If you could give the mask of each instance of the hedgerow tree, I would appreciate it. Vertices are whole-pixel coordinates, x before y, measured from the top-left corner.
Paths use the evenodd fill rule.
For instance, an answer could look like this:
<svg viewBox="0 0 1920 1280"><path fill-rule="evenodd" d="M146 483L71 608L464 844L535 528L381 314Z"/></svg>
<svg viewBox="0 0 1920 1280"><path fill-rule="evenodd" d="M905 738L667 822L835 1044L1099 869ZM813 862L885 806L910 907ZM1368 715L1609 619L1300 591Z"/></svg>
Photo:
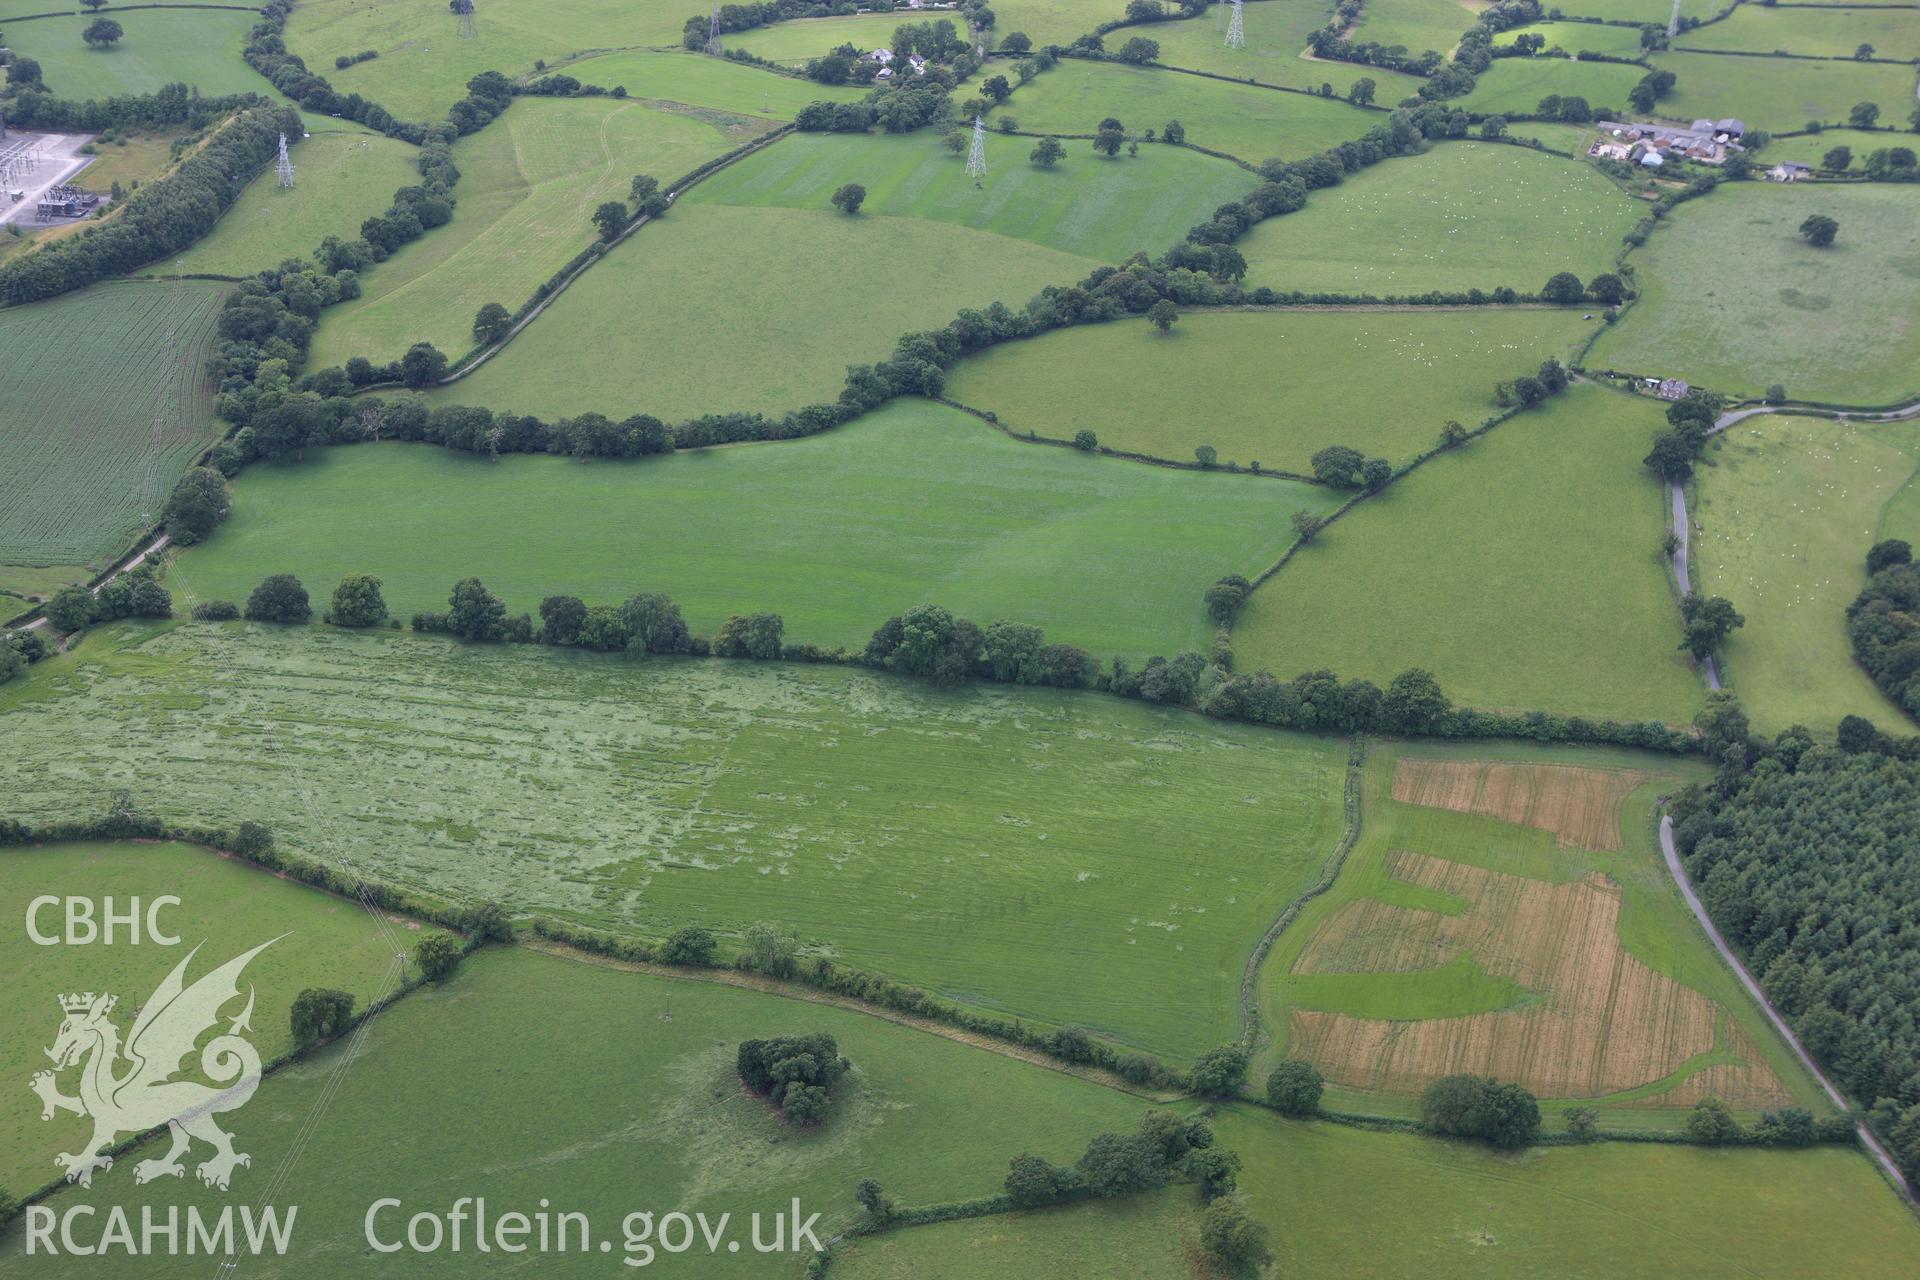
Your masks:
<svg viewBox="0 0 1920 1280"><path fill-rule="evenodd" d="M210 468L196 467L187 471L176 484L161 512L161 521L171 542L178 545L189 546L199 542L230 514L231 506L224 475Z"/></svg>
<svg viewBox="0 0 1920 1280"><path fill-rule="evenodd" d="M1318 1111L1324 1086L1323 1076L1312 1064L1296 1059L1286 1059L1274 1068L1267 1079L1266 1090L1268 1101L1284 1113L1292 1115L1311 1115Z"/></svg>
<svg viewBox="0 0 1920 1280"><path fill-rule="evenodd" d="M332 989L307 988L299 993L290 1010L290 1027L295 1043L304 1046L337 1035L350 1024L355 998L352 994Z"/></svg>
<svg viewBox="0 0 1920 1280"><path fill-rule="evenodd" d="M1529 1091L1516 1084L1501 1084L1491 1079L1469 1074L1456 1074L1436 1080L1421 1097L1422 1122L1432 1131L1447 1136L1481 1138L1500 1148L1512 1149L1530 1144L1538 1134L1540 1118L1537 1102Z"/></svg>
<svg viewBox="0 0 1920 1280"><path fill-rule="evenodd" d="M688 967L711 967L715 959L716 942L712 933L703 926L682 926L668 936L661 949L660 958L664 963Z"/></svg>
<svg viewBox="0 0 1920 1280"><path fill-rule="evenodd" d="M446 374L448 363L446 356L431 344L423 342L411 345L400 362L402 380L408 388L418 389L440 381Z"/></svg>
<svg viewBox="0 0 1920 1280"><path fill-rule="evenodd" d="M1190 1074L1190 1089L1199 1096L1228 1097L1238 1094L1248 1066L1248 1056L1246 1051L1238 1045L1221 1045L1207 1051L1196 1060Z"/></svg>
<svg viewBox="0 0 1920 1280"><path fill-rule="evenodd" d="M1090 452L1098 449L1098 441L1096 433L1088 429L1081 429L1076 431L1072 441L1074 448L1084 452Z"/></svg>
<svg viewBox="0 0 1920 1280"><path fill-rule="evenodd" d="M625 630L625 646L631 653L673 654L686 652L692 638L678 605L663 593L641 593L629 598L620 608L620 618Z"/></svg>
<svg viewBox="0 0 1920 1280"><path fill-rule="evenodd" d="M1166 143L1176 145L1185 143L1185 131L1184 126L1177 118L1168 121L1162 132L1162 138Z"/></svg>
<svg viewBox="0 0 1920 1280"><path fill-rule="evenodd" d="M1258 1271L1272 1261L1273 1255L1268 1245L1266 1228L1252 1218L1238 1200L1222 1197L1209 1204L1202 1217L1201 1244L1208 1255L1231 1274Z"/></svg>
<svg viewBox="0 0 1920 1280"><path fill-rule="evenodd" d="M414 947L414 960L423 978L432 982L440 982L451 976L464 956L460 941L449 933L442 931L429 932Z"/></svg>
<svg viewBox="0 0 1920 1280"><path fill-rule="evenodd" d="M1117 118L1107 117L1100 122L1092 144L1094 150L1111 158L1117 155L1118 151L1126 140L1123 126Z"/></svg>
<svg viewBox="0 0 1920 1280"><path fill-rule="evenodd" d="M1584 300L1586 292L1585 287L1577 276L1570 272L1563 272L1553 274L1542 288L1540 295L1543 301L1559 304L1575 304Z"/></svg>
<svg viewBox="0 0 1920 1280"><path fill-rule="evenodd" d="M1147 318L1159 334L1164 335L1169 333L1179 318L1178 307L1170 300L1163 298L1154 303L1148 310Z"/></svg>
<svg viewBox="0 0 1920 1280"><path fill-rule="evenodd" d="M1315 477L1322 483L1339 487L1358 487L1361 482L1360 474L1366 460L1359 451L1346 446L1332 445L1323 448L1313 454L1310 461Z"/></svg>
<svg viewBox="0 0 1920 1280"><path fill-rule="evenodd" d="M299 624L311 621L311 608L308 594L298 578L289 574L270 575L251 593L245 611L247 620L278 623Z"/></svg>
<svg viewBox="0 0 1920 1280"><path fill-rule="evenodd" d="M340 627L369 627L384 623L389 613L381 590L382 584L380 578L370 575L360 574L347 576L336 588L325 620Z"/></svg>
<svg viewBox="0 0 1920 1280"><path fill-rule="evenodd" d="M1010 1170L1003 1183L1004 1189L1016 1205L1023 1207L1036 1207L1054 1203L1075 1186L1077 1180L1072 1170L1059 1168L1040 1157L1022 1152L1009 1161Z"/></svg>
<svg viewBox="0 0 1920 1280"><path fill-rule="evenodd" d="M607 201L600 204L595 210L591 219L603 241L610 241L618 237L625 228L630 217L627 205L622 201Z"/></svg>
<svg viewBox="0 0 1920 1280"><path fill-rule="evenodd" d="M1680 647L1687 650L1697 659L1707 658L1716 652L1733 630L1744 625L1744 619L1725 598L1717 596L1702 598L1696 593L1691 593L1682 600L1681 607L1685 627Z"/></svg>
<svg viewBox="0 0 1920 1280"><path fill-rule="evenodd" d="M495 343L505 337L511 326L511 314L501 303L491 302L478 309L471 331L476 340L486 344Z"/></svg>
<svg viewBox="0 0 1920 1280"><path fill-rule="evenodd" d="M1240 574L1230 574L1219 579L1207 589L1204 598L1205 605L1209 618L1218 625L1228 625L1233 621L1251 591L1251 583Z"/></svg>
<svg viewBox="0 0 1920 1280"><path fill-rule="evenodd" d="M449 608L446 618L446 629L459 638L471 641L496 641L504 638L506 630L506 607L504 601L487 590L478 577L470 577L457 582L449 595Z"/></svg>
<svg viewBox="0 0 1920 1280"><path fill-rule="evenodd" d="M777 978L791 978L798 970L798 939L792 930L770 922L759 922L749 927L746 934L747 955L751 968L763 974Z"/></svg>
<svg viewBox="0 0 1920 1280"><path fill-rule="evenodd" d="M1066 155L1065 149L1056 136L1043 137L1030 153L1030 161L1038 166L1050 168Z"/></svg>
<svg viewBox="0 0 1920 1280"><path fill-rule="evenodd" d="M781 657L784 623L780 614L768 612L746 615L732 615L724 621L712 640L712 653L721 657L773 660Z"/></svg>
<svg viewBox="0 0 1920 1280"><path fill-rule="evenodd" d="M1143 37L1132 37L1126 41L1114 56L1119 61L1130 64L1139 65L1153 62L1159 58L1160 47L1156 41Z"/></svg>
<svg viewBox="0 0 1920 1280"><path fill-rule="evenodd" d="M577 641L587 613L586 605L577 597L564 595L548 596L541 603L539 611L542 620L541 639L543 643L554 645L571 645Z"/></svg>
<svg viewBox="0 0 1920 1280"><path fill-rule="evenodd" d="M1724 1145L1740 1141L1745 1132L1725 1103L1721 1099L1709 1097L1699 1101L1690 1112L1685 1123L1686 1132L1693 1141L1708 1145Z"/></svg>

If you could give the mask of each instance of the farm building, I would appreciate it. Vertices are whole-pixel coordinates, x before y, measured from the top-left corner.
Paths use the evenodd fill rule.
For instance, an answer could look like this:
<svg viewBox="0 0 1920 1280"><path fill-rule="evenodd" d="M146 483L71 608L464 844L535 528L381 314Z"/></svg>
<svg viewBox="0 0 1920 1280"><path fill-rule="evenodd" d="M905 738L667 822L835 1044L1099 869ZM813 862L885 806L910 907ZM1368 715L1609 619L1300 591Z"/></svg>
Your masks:
<svg viewBox="0 0 1920 1280"><path fill-rule="evenodd" d="M1798 162L1783 161L1767 169L1767 178L1779 182L1794 182L1810 176L1812 171L1809 166Z"/></svg>
<svg viewBox="0 0 1920 1280"><path fill-rule="evenodd" d="M1665 400L1676 401L1683 399L1691 389L1690 384L1682 379L1667 378L1663 379L1648 379L1648 384L1658 397Z"/></svg>

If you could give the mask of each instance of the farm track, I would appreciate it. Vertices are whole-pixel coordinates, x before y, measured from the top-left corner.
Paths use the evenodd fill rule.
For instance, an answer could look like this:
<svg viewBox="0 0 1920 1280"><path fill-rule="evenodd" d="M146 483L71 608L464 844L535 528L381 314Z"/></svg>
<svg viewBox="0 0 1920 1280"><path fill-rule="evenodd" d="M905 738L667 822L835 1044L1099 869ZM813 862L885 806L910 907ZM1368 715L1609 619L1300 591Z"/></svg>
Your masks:
<svg viewBox="0 0 1920 1280"><path fill-rule="evenodd" d="M1804 1067L1815 1078L1834 1105L1844 1112L1849 1108L1847 1102L1809 1054L1782 1015L1716 927L1697 894L1676 850L1671 817L1662 813L1659 825L1659 837L1664 860L1687 906L1721 956ZM1856 1120L1855 1129L1860 1142L1898 1190L1910 1201L1916 1201L1915 1192L1886 1150L1864 1122Z"/></svg>

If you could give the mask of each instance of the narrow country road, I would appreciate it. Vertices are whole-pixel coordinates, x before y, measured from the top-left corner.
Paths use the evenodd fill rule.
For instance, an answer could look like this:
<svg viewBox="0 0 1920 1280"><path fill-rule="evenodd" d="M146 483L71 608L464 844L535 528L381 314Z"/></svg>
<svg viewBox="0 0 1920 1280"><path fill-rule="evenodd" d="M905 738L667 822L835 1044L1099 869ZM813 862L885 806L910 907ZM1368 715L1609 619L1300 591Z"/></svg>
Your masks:
<svg viewBox="0 0 1920 1280"><path fill-rule="evenodd" d="M103 585L124 573L137 567L166 546L170 540L168 534L162 533L157 536L122 565L90 589L96 597ZM47 617L43 614L16 630L28 631L50 627Z"/></svg>
<svg viewBox="0 0 1920 1280"><path fill-rule="evenodd" d="M1722 957L1803 1065L1820 1084L1834 1105L1844 1110L1847 1106L1846 1100L1819 1068L1787 1023L1739 958L1728 945L1703 906L1679 858L1673 838L1673 822L1663 813L1659 825L1659 840L1667 866L1688 907ZM1864 1123L1856 1122L1856 1132L1861 1143L1894 1183L1911 1200L1915 1198L1913 1189L1883 1146Z"/></svg>
<svg viewBox="0 0 1920 1280"><path fill-rule="evenodd" d="M1841 422L1896 422L1920 418L1920 400L1893 410L1875 413L1811 410L1785 406L1759 405L1724 412L1716 420L1708 435L1717 434L1753 417L1783 413L1828 417ZM1690 570L1690 521L1682 482L1669 481L1669 491L1673 531L1678 543L1670 559L1671 570L1682 596L1692 593ZM1714 658L1710 655L1700 663L1709 689L1719 690L1723 687Z"/></svg>

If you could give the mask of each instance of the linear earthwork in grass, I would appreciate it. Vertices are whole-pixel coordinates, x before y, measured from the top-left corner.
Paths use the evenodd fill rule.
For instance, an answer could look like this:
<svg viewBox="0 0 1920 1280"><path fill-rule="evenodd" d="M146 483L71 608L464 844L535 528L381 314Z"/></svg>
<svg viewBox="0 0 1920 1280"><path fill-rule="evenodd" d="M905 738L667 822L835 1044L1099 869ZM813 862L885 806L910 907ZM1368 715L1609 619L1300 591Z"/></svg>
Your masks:
<svg viewBox="0 0 1920 1280"><path fill-rule="evenodd" d="M89 46L80 34L94 20L91 15L58 16L6 23L8 42L17 57L31 57L41 64L45 86L58 98L80 100L152 93L169 83L186 83L207 98L240 93L273 94L272 86L242 59L241 51L247 32L258 20L256 12L246 9L156 7L137 11L119 10L109 15L124 28L124 38L109 47Z"/></svg>
<svg viewBox="0 0 1920 1280"><path fill-rule="evenodd" d="M1595 325L1573 310L1470 308L1455 310L1191 311L1163 336L1142 319L1078 327L990 349L961 363L950 373L945 394L969 406L995 412L1008 429L1062 439L1088 428L1108 447L1189 462L1199 446L1212 445L1220 463L1311 473L1310 455L1327 445L1344 444L1399 463L1432 446L1448 418L1475 425L1497 411L1493 387L1554 357L1564 360Z"/></svg>
<svg viewBox="0 0 1920 1280"><path fill-rule="evenodd" d="M162 284L115 284L0 313L0 403L8 407L0 416L0 587L13 580L13 566L56 571L58 581L81 580L118 554L138 532L152 525L174 482L196 453L220 434L213 416L213 387L204 372L225 287L205 281ZM36 590L49 586L46 573L28 573Z"/></svg>
<svg viewBox="0 0 1920 1280"><path fill-rule="evenodd" d="M1735 395L1755 397L1777 382L1795 399L1863 406L1903 404L1920 392L1920 323L1920 187L1881 184L1733 185L1676 209L1630 258L1644 294L1586 357L1586 366L1677 377ZM1839 237L1827 248L1810 247L1797 232L1802 222L1816 212L1838 220ZM1726 245L1740 244L1740 270L1727 271Z"/></svg>
<svg viewBox="0 0 1920 1280"><path fill-rule="evenodd" d="M563 72L587 84L626 88L629 97L655 104L674 103L743 115L789 120L807 103L823 100L860 100L868 91L867 86L830 86L684 50L631 50L597 56L566 64Z"/></svg>
<svg viewBox="0 0 1920 1280"><path fill-rule="evenodd" d="M1597 389L1576 387L1541 408L1522 413L1471 444L1434 459L1325 530L1252 595L1234 630L1236 666L1285 674L1325 667L1382 684L1409 667L1430 669L1454 701L1467 705L1635 720L1689 721L1702 699L1702 683L1678 649L1679 622L1660 557L1666 494L1640 464L1651 438L1665 423L1654 408Z"/></svg>
<svg viewBox="0 0 1920 1280"><path fill-rule="evenodd" d="M369 1207L384 1196L401 1203L376 1215L374 1231L403 1240L412 1213L445 1213L456 1194L484 1194L489 1213L584 1213L598 1244L539 1253L540 1276L603 1277L649 1261L686 1275L790 1277L812 1249L671 1254L649 1233L642 1253L633 1211L700 1213L742 1243L757 1212L764 1246L796 1202L822 1243L858 1222L854 1185L871 1176L903 1203L935 1203L997 1193L1011 1155L1026 1151L1069 1164L1098 1131L1134 1129L1149 1104L1110 1088L857 1012L735 987L627 972L515 948L476 953L448 983L422 988L378 1016L365 1039L327 1049L264 1080L256 1100L227 1119L252 1166L237 1171L231 1193L211 1192L191 1176L135 1186L131 1156L83 1190L63 1190L52 1206L124 1204L136 1224L144 1206L194 1205L209 1216L268 1185L316 1111L325 1118L303 1138L288 1195L299 1203L295 1246L275 1271L294 1280L339 1276L344 1256L357 1276L417 1277L423 1257L445 1257L464 1275L475 1257L471 1221L461 1254L374 1253L365 1235ZM825 1031L853 1066L819 1126L790 1125L740 1086L734 1054L741 1039ZM206 1256L185 1256L41 1257L47 1276L197 1277L207 1274ZM18 1225L0 1237L10 1257L24 1247ZM447 1178L465 1173L470 1185L450 1194Z"/></svg>
<svg viewBox="0 0 1920 1280"><path fill-rule="evenodd" d="M1120 29L1105 36L1109 49L1116 49L1136 34L1160 44L1160 64L1291 88L1318 91L1323 84L1332 84L1338 95L1345 98L1354 82L1365 77L1376 82L1375 102L1388 106L1415 94L1422 83L1421 78L1381 68L1306 58L1308 34L1326 24L1334 8L1321 0L1265 0L1243 6L1245 45L1237 50L1224 45L1218 4L1202 17Z"/></svg>
<svg viewBox="0 0 1920 1280"><path fill-rule="evenodd" d="M634 174L647 173L666 183L773 127L762 119L603 98L558 100L523 98L490 127L457 142L453 158L463 174L453 219L362 274L362 298L325 311L310 354L313 367L337 365L358 354L382 363L399 358L412 343L427 340L454 358L474 346L470 326L479 307L494 301L515 312L545 282L597 236L590 216L600 203L626 197ZM382 208L392 189L380 188Z"/></svg>
<svg viewBox="0 0 1920 1280"><path fill-rule="evenodd" d="M1212 1119L1219 1144L1241 1156L1240 1191L1251 1214L1268 1229L1281 1274L1387 1280L1414 1275L1532 1280L1544 1274L1580 1280L1668 1280L1676 1276L1735 1275L1783 1280L1834 1270L1860 1276L1898 1276L1920 1265L1920 1231L1862 1154L1837 1146L1793 1152L1617 1142L1544 1148L1519 1159L1472 1144L1289 1119L1245 1104L1218 1108ZM832 1270L837 1280L1050 1280L1065 1275L1136 1280L1192 1280L1200 1211L1190 1187L1178 1186L1126 1199L951 1222L849 1239L834 1248Z"/></svg>
<svg viewBox="0 0 1920 1280"><path fill-rule="evenodd" d="M1855 104L1865 101L1878 104L1883 123L1897 124L1905 120L1915 97L1915 69L1908 65L1720 55L1675 51L1650 57L1652 66L1677 73L1675 92L1660 103L1661 114L1675 119L1716 118L1737 115L1749 128L1778 132L1802 129L1807 122L1846 123Z"/></svg>
<svg viewBox="0 0 1920 1280"><path fill-rule="evenodd" d="M1771 734L1797 722L1826 737L1844 714L1863 715L1890 733L1911 732L1912 725L1852 660L1844 611L1865 583L1864 552L1877 539L1892 537L1920 541L1920 519L1895 497L1913 486L1920 446L1920 424L1847 424L1819 418L1768 416L1745 421L1716 438L1692 486L1693 570L1701 591L1730 598L1746 619L1722 653L1722 672L1761 732Z"/></svg>
<svg viewBox="0 0 1920 1280"><path fill-rule="evenodd" d="M1092 135L1103 118L1118 118L1132 137L1150 127L1160 132L1171 119L1183 124L1187 142L1231 155L1255 165L1265 158L1298 159L1365 135L1385 117L1339 101L1221 81L1174 71L1095 62L1067 61L1020 87L992 116L1013 115L1023 132ZM1078 138L1069 143L1069 154L1078 151L1092 159L1091 143Z"/></svg>
<svg viewBox="0 0 1920 1280"><path fill-rule="evenodd" d="M1283 291L1361 293L1377 296L1412 296L1434 290L1461 292L1507 286L1523 294L1536 294L1554 273L1570 270L1584 280L1609 269L1639 214L1634 202L1589 164L1519 146L1479 142L1450 142L1418 156L1397 158L1372 166L1336 187L1312 192L1305 210L1259 224L1237 244L1248 263L1247 284Z"/></svg>
<svg viewBox="0 0 1920 1280"><path fill-rule="evenodd" d="M304 257L328 235L351 236L365 219L385 213L397 188L419 182L415 148L397 140L370 133L340 131L319 133L291 142L290 153L296 167L296 185L283 189L271 167L256 177L208 235L158 266L169 272L243 276L275 265L287 257Z"/></svg>
<svg viewBox="0 0 1920 1280"><path fill-rule="evenodd" d="M0 897L10 904L11 923L2 949L8 981L0 986L0 1013L10 1033L0 1044L0 1069L24 1091L31 1074L50 1065L41 1051L53 1043L62 1015L54 997L63 992L90 991L116 995L123 1034L133 1014L191 949L200 948L186 976L188 982L269 939L279 939L248 966L244 980L254 988L253 1043L265 1061L294 1048L288 1015L297 993L312 986L346 990L362 1009L382 992L392 964L392 947L361 905L287 882L248 864L180 844L79 842L0 850ZM67 1112L42 1122L38 1104L23 1102L0 1109L0 1185L19 1195L54 1179L53 1152L78 1150L91 1125ZM37 913L36 926L43 935L64 936L67 897L91 899L95 925L102 925L105 899L123 914L134 900L142 904L141 936L130 941L123 923L110 942L63 946L37 945L26 933L26 904L45 894L57 899ZM180 943L164 947L145 935L145 908L165 894L180 899L153 918ZM401 922L395 931L410 942L410 926Z"/></svg>
<svg viewBox="0 0 1920 1280"><path fill-rule="evenodd" d="M1509 29L1493 36L1494 47L1510 46L1522 35L1537 35L1545 38L1547 50L1562 50L1570 56L1585 51L1626 58L1638 57L1641 52L1641 28L1633 26L1616 26L1585 22L1557 22L1547 21Z"/></svg>
<svg viewBox="0 0 1920 1280"><path fill-rule="evenodd" d="M1450 746L1388 748L1371 755L1364 775L1362 836L1329 893L1311 902L1267 956L1259 978L1264 1029L1273 1038L1267 1056L1311 1059L1362 1110L1375 1095L1411 1097L1439 1076L1463 1071L1521 1082L1544 1099L1603 1099L1625 1111L1684 1107L1709 1094L1742 1109L1815 1104L1815 1092L1687 918L1651 840L1655 799L1699 772L1660 758L1620 752Z"/></svg>
<svg viewBox="0 0 1920 1280"><path fill-rule="evenodd" d="M1499 58L1477 77L1474 90L1452 104L1480 114L1533 114L1543 97L1584 97L1592 109L1626 110L1629 90L1647 73L1643 66L1558 59Z"/></svg>
<svg viewBox="0 0 1920 1280"><path fill-rule="evenodd" d="M1182 148L1153 147L1130 159L1111 159L1077 149L1050 169L1029 162L1034 139L990 135L985 143L988 171L980 187L967 175L963 158L926 131L905 135L864 136L809 134L786 139L706 180L687 195L687 203L822 210L841 183L858 182L869 192L861 214L927 218L1005 235L1106 262L1118 263L1136 251L1159 254L1223 204L1244 197L1259 180L1234 164Z"/></svg>
<svg viewBox="0 0 1920 1280"><path fill-rule="evenodd" d="M688 203L629 238L588 270L506 348L469 377L435 392L436 399L550 416L596 411L615 417L644 412L672 421L719 411L781 412L837 398L849 364L886 360L901 334L945 325L963 307L983 308L998 300L1018 308L1045 285L1078 283L1102 263L990 232L923 218L843 214L833 209L746 208Z"/></svg>
<svg viewBox="0 0 1920 1280"><path fill-rule="evenodd" d="M8 812L30 822L82 813L115 786L156 816L278 822L281 846L377 879L657 939L687 922L710 926L731 942L757 921L780 921L841 962L884 972L952 1000L1045 1024L1076 1023L1169 1058L1185 1059L1237 1034L1236 991L1247 955L1282 907L1320 873L1340 833L1345 745L1091 694L970 686L954 693L850 669L688 659L650 661L521 646L466 646L411 636L185 623L139 633L122 625L0 689L0 737L10 742ZM297 778L266 746L297 748ZM302 824L285 822L297 786Z"/></svg>
<svg viewBox="0 0 1920 1280"><path fill-rule="evenodd" d="M1292 510L1329 511L1340 497L1328 489L1268 478L1179 472L1013 441L968 415L938 404L909 399L812 439L727 447L644 461L580 463L546 456L512 456L497 464L424 445L362 445L313 452L305 463L253 468L235 485L235 517L185 564L200 595L240 599L268 572L293 571L318 588L354 571L378 574L396 614L443 608L452 582L478 572L518 613L561 591L609 605L640 589L666 591L682 604L694 628L711 633L731 613L771 609L784 615L788 641L859 647L885 618L931 598L983 623L1001 617L1045 626L1053 640L1080 645L1101 658L1206 649L1211 634L1200 593L1223 572L1257 573L1290 542Z"/></svg>
<svg viewBox="0 0 1920 1280"><path fill-rule="evenodd" d="M1910 60L1920 57L1920 11L1909 4L1897 7L1867 6L1856 8L1806 7L1777 7L1749 4L1735 9L1727 19L1680 34L1673 47L1683 50L1727 50L1767 54L1780 51L1804 57L1852 58L1861 45L1870 45L1878 58Z"/></svg>
<svg viewBox="0 0 1920 1280"><path fill-rule="evenodd" d="M475 9L474 37L458 38L458 21L443 0L385 0L374 6L358 0L308 0L290 15L285 36L287 47L344 94L358 93L403 119L437 122L464 93L469 78L492 69L513 76L535 73L536 61L545 61L549 71L572 71L558 64L577 52L641 47L680 48L685 20L701 10L685 0L490 0ZM336 70L335 58L372 49L379 57Z"/></svg>

